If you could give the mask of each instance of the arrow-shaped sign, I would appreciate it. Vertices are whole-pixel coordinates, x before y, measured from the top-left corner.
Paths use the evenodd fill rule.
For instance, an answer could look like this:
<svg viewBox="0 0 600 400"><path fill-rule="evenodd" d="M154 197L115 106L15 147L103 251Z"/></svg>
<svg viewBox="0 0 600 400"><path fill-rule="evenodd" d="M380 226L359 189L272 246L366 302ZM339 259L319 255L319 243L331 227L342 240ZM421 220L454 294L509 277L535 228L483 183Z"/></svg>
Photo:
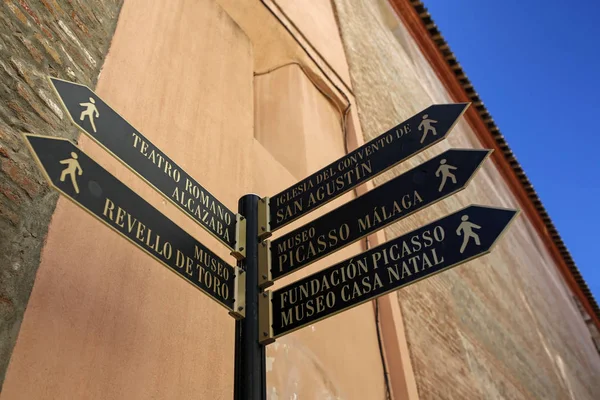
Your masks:
<svg viewBox="0 0 600 400"><path fill-rule="evenodd" d="M330 212L287 234L271 242L270 246L271 256L271 279L275 280L282 277L350 244L363 237L429 206L465 188L491 152L491 150L451 149ZM269 278L261 281L262 286L268 284Z"/></svg>
<svg viewBox="0 0 600 400"><path fill-rule="evenodd" d="M244 287L245 278L239 279L240 270L230 265L179 227L84 153L68 140L44 136L25 134L26 141L51 186L139 248L199 289L226 308L236 317L243 317L243 309L239 310L245 300L242 289L238 292L240 283Z"/></svg>
<svg viewBox="0 0 600 400"><path fill-rule="evenodd" d="M399 163L441 141L446 137L462 114L466 111L470 103L433 105L360 147L269 199L269 225L263 231L268 232L267 228L272 232L332 200L368 180L373 178Z"/></svg>
<svg viewBox="0 0 600 400"><path fill-rule="evenodd" d="M318 321L357 306L363 303L441 272L488 253L519 211L472 205L377 247L304 278L271 293L267 292L262 300L260 314L271 316L260 321L261 336L264 343Z"/></svg>
<svg viewBox="0 0 600 400"><path fill-rule="evenodd" d="M86 86L50 77L51 82L69 115L72 121L91 138L143 179L194 220L233 251L233 255L240 259L245 255L243 243L236 246L236 213L231 211L137 130Z"/></svg>

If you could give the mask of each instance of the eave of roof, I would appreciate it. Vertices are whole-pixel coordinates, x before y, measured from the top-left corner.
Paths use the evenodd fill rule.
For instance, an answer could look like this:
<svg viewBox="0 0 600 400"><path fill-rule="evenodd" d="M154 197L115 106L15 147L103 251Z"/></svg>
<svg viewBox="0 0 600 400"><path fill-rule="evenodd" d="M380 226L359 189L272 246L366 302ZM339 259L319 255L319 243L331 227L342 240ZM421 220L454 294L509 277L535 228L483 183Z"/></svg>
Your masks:
<svg viewBox="0 0 600 400"><path fill-rule="evenodd" d="M420 0L389 0L395 10L448 90L456 101L469 101L473 104L465 116L484 144L489 144L496 148L494 160L509 181L518 182L518 187L512 187L523 206L528 215L532 219L542 238L548 238L545 242L558 264L567 284L578 298L596 325L600 330L600 309L594 297L582 276L535 190L479 96L424 5ZM488 142L489 138L493 139L493 143ZM542 224L535 224L536 219Z"/></svg>

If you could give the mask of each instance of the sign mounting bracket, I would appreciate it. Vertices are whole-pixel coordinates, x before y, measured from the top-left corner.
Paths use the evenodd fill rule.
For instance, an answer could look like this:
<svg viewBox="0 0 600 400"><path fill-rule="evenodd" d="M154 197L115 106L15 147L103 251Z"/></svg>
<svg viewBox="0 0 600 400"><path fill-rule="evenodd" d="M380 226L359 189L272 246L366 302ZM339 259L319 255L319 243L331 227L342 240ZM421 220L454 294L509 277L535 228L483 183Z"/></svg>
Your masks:
<svg viewBox="0 0 600 400"><path fill-rule="evenodd" d="M271 268L271 243L268 239L259 244L258 255L258 286L263 289L272 285L273 283Z"/></svg>
<svg viewBox="0 0 600 400"><path fill-rule="evenodd" d="M258 205L258 230L257 234L260 240L265 239L271 237L272 233L270 226L270 197L264 197L259 200Z"/></svg>
<svg viewBox="0 0 600 400"><path fill-rule="evenodd" d="M272 314L272 291L266 291L259 295L258 304L258 312L259 338L259 343L265 346L271 343L275 342L275 339L273 337L273 330L272 325L273 321Z"/></svg>
<svg viewBox="0 0 600 400"><path fill-rule="evenodd" d="M245 318L246 310L246 276L245 272L242 268L236 267L235 269L236 271L234 283L235 293L235 299L233 309L229 314L234 318L238 320Z"/></svg>
<svg viewBox="0 0 600 400"><path fill-rule="evenodd" d="M241 215L237 212L236 217L235 244L234 249L230 254L234 257L239 261L244 259L246 256L246 219Z"/></svg>

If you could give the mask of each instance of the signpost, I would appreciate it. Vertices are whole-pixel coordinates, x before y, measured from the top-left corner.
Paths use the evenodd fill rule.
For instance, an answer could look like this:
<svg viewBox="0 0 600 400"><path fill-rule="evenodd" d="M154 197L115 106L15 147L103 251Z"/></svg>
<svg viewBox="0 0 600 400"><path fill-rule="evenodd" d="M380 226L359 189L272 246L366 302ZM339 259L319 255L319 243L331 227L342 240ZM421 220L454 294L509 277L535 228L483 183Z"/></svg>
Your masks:
<svg viewBox="0 0 600 400"><path fill-rule="evenodd" d="M332 211L273 241L261 241L273 232L445 138L469 104L433 105L317 172L271 198L248 194L240 198L237 213L233 213L87 87L58 79L49 78L73 122L89 136L229 248L238 261L236 268L230 265L162 214L66 139L26 134L25 140L51 186L116 232L226 308L235 319L235 339L234 399L239 400L266 400L265 345L288 333L488 253L518 212L514 210L471 206L275 291L264 293L263 288L280 278L465 188L491 151L487 150L449 150Z"/></svg>
<svg viewBox="0 0 600 400"><path fill-rule="evenodd" d="M258 279L264 287L278 279L352 243L363 237L429 206L465 188L491 152L486 150L451 149L395 178L361 196L291 232L275 240L270 243L270 269L266 263L262 264L261 278L266 275L266 279Z"/></svg>
<svg viewBox="0 0 600 400"><path fill-rule="evenodd" d="M269 343L274 339L383 295L444 271L490 252L493 246L517 214L516 210L493 208L473 205L390 241L350 259L343 261L273 292L264 294L260 304L261 343Z"/></svg>
<svg viewBox="0 0 600 400"><path fill-rule="evenodd" d="M231 211L195 180L176 163L166 155L86 86L54 78L49 79L60 98L72 121L91 138L138 175L215 237L232 250L232 254L238 259L244 258L245 244L236 239L236 222L240 216Z"/></svg>
<svg viewBox="0 0 600 400"><path fill-rule="evenodd" d="M227 263L162 214L138 195L99 165L68 140L36 135L26 134L25 139L48 181L50 185L66 197L155 259L227 309L236 318L244 318L245 278L240 279L240 271Z"/></svg>
<svg viewBox="0 0 600 400"><path fill-rule="evenodd" d="M264 237L311 211L321 206L412 156L443 140L455 125L459 118L466 110L470 103L433 105L360 147L290 187L268 199L268 221L263 223L259 234Z"/></svg>

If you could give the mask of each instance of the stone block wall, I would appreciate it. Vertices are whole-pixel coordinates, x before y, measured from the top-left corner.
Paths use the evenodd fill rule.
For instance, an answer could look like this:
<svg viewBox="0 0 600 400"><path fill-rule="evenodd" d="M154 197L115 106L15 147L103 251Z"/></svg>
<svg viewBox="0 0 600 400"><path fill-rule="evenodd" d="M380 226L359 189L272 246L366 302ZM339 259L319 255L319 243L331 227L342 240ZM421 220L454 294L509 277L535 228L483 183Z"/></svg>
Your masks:
<svg viewBox="0 0 600 400"><path fill-rule="evenodd" d="M490 254L396 292L397 300L401 307L419 398L427 399L595 399L599 391L600 358L581 314L555 262L526 213L521 213ZM450 96L414 40L398 19L386 0L359 2L348 0L334 0L348 60L361 123L367 141L432 104L452 102ZM471 204L513 208L522 208L494 163L488 160L465 190L385 229L387 238L391 239ZM375 179L376 186L449 148L482 148L482 143L463 118L447 139Z"/></svg>
<svg viewBox="0 0 600 400"><path fill-rule="evenodd" d="M108 50L123 0L3 0L0 4L0 386L3 381L39 264L40 254L58 195L49 189L28 151L21 136L25 132L77 139L78 131L72 126L47 80L48 75L84 84L93 88Z"/></svg>

